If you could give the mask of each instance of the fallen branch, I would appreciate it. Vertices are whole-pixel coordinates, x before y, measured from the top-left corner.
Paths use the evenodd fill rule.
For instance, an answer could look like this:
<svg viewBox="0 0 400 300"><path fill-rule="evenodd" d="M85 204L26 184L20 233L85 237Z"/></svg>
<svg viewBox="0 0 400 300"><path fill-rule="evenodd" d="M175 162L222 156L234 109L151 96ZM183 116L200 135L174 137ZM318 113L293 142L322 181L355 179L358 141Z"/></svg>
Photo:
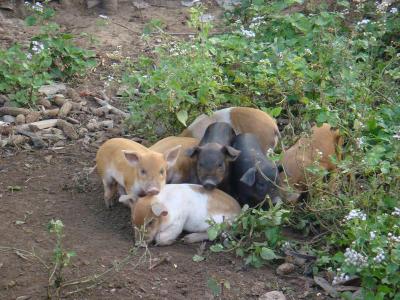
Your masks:
<svg viewBox="0 0 400 300"><path fill-rule="evenodd" d="M109 109L109 111L115 114L122 116L126 118L130 115L129 114L113 106L106 101L95 96L92 97L97 101L97 103L103 107L105 107Z"/></svg>
<svg viewBox="0 0 400 300"><path fill-rule="evenodd" d="M48 128L52 128L56 126L58 119L47 119L49 120L44 120L26 124L16 126L16 130L32 130L32 129L37 131L38 130L46 129Z"/></svg>

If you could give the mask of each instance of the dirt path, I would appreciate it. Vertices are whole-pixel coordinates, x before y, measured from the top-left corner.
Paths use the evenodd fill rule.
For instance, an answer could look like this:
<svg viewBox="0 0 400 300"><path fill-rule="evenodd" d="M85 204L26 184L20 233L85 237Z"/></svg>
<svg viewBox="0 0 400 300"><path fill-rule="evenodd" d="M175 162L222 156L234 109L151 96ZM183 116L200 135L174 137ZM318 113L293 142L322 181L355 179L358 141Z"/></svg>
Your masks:
<svg viewBox="0 0 400 300"><path fill-rule="evenodd" d="M92 167L96 146L83 147L78 143L71 143L58 150L22 151L13 148L0 150L0 247L13 247L30 251L34 251L49 265L55 240L45 229L51 218L62 220L65 226L64 248L74 250L77 256L72 259L72 265L65 270L65 280L71 280L103 272L128 255L133 243L128 209L121 205L111 210L106 210L102 198L102 187L96 173L86 178L82 170ZM282 290L289 299L314 299L314 293L298 275L286 278L278 277L275 273L275 267L265 267L260 269L246 268L241 260L230 254L210 254L207 249L204 254L207 260L195 263L192 259L199 249L199 244L188 246L179 242L172 246L160 248L152 247L150 251L153 261L169 256L171 260L149 271L149 259L135 267L143 250L136 256L130 259L128 264L102 284L82 293L72 295L69 299L213 299L206 281L212 277L220 281L229 281L230 289L224 289L222 299L256 299L267 291ZM132 31L141 31L144 23L155 18L161 19L167 26L167 31L182 32L189 29L185 26L188 12L177 0L175 8L153 7L142 12L142 16L128 3L122 3L119 15L113 17L107 26L98 26L98 12L58 11L57 21L75 34L86 32L98 42L90 44L82 38L81 43L96 50L100 59L105 58L104 63L87 80L77 83L76 90L104 88L103 77L110 73L109 67L112 62L106 54L116 50L133 57L148 47ZM16 251L4 251L0 250L0 299L45 299L48 274L46 270L37 260L27 257ZM21 23L14 19L10 24L9 39L2 39L3 46L14 40L22 41L32 34L32 29L21 29ZM214 7L216 16L221 13ZM29 298L17 298L25 295Z"/></svg>

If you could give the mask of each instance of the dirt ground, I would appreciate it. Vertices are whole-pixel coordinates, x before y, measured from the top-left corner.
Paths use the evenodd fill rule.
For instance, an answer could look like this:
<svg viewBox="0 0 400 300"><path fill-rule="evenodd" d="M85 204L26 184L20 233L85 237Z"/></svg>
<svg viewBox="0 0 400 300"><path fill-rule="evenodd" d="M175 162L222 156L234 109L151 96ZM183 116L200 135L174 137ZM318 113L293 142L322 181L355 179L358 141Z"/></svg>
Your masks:
<svg viewBox="0 0 400 300"><path fill-rule="evenodd" d="M92 167L98 144L94 143L85 146L80 141L67 143L64 147L41 150L25 150L13 148L0 148L0 299L46 299L49 272L39 261L22 250L36 253L46 264L50 264L55 239L47 230L47 224L52 218L62 220L65 226L64 247L77 253L65 271L64 280L78 280L83 277L103 273L128 255L133 246L132 234L128 208L120 205L111 210L105 208L100 180L96 174L86 176L86 169ZM300 274L283 277L276 275L274 265L257 269L245 267L242 261L231 254L212 254L206 249L204 253L205 261L195 262L191 259L199 250L200 245L184 245L179 241L174 245L166 247L150 247L145 259L140 259L145 250L141 249L116 271L109 274L104 282L87 290L70 295L68 299L212 299L213 295L206 283L211 277L221 282L229 282L230 288L223 289L222 299L256 299L267 291L282 290L288 299L324 299L323 295L309 286L309 281ZM122 56L134 57L148 50L149 45L141 41L137 34L150 19L159 18L167 24L167 32L187 32L186 21L189 11L176 0L176 6L165 7L153 6L142 11L142 15L128 2L121 3L118 14L105 26L97 25L99 10L62 9L55 4L58 9L57 21L74 34L86 32L98 42L92 44L81 38L80 43L95 50L100 60L104 59L103 64L88 79L75 83L76 91L104 89L103 78L112 73L108 67L113 63L108 54L118 50ZM21 22L12 17L12 13L6 13L8 26L0 41L3 47L17 40L24 42L36 29L22 27ZM221 12L214 3L211 7L211 14L220 16ZM66 288L63 294L74 291L82 286L73 285ZM165 258L169 259L149 270L149 266ZM152 43L158 43L155 36Z"/></svg>

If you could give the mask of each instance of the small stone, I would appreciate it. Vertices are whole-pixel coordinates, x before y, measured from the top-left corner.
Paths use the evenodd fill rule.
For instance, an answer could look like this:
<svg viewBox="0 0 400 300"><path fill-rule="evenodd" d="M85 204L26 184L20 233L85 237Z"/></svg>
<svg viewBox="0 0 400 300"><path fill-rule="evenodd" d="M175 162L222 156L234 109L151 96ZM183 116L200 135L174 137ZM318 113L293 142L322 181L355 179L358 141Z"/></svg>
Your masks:
<svg viewBox="0 0 400 300"><path fill-rule="evenodd" d="M70 101L66 101L62 106L59 111L58 116L61 118L63 118L67 116L70 112L72 108L72 103Z"/></svg>
<svg viewBox="0 0 400 300"><path fill-rule="evenodd" d="M31 111L33 112L28 113L25 118L26 123L30 123L35 122L39 120L41 116L40 112L35 111Z"/></svg>
<svg viewBox="0 0 400 300"><path fill-rule="evenodd" d="M291 263L282 263L276 270L277 274L282 276L285 275L292 273L295 269L295 265Z"/></svg>
<svg viewBox="0 0 400 300"><path fill-rule="evenodd" d="M73 140L78 139L79 137L73 125L63 120L58 120L57 123L57 127L58 127L63 130L64 134L69 138Z"/></svg>
<svg viewBox="0 0 400 300"><path fill-rule="evenodd" d="M64 105L64 103L68 100L66 100L64 95L60 94L56 94L58 95L54 95L53 100L54 103L60 107Z"/></svg>
<svg viewBox="0 0 400 300"><path fill-rule="evenodd" d="M48 163L50 163L53 157L52 155L48 155L44 157L44 160Z"/></svg>
<svg viewBox="0 0 400 300"><path fill-rule="evenodd" d="M25 136L21 135L13 135L11 139L11 143L14 145L20 145L28 142L29 140L29 138Z"/></svg>
<svg viewBox="0 0 400 300"><path fill-rule="evenodd" d="M98 125L104 128L108 129L112 129L114 127L114 123L113 120L104 120L106 121L102 121L98 123Z"/></svg>
<svg viewBox="0 0 400 300"><path fill-rule="evenodd" d="M46 110L43 112L45 116L51 117L55 117L58 116L60 109L58 108L54 108L56 109L50 109Z"/></svg>
<svg viewBox="0 0 400 300"><path fill-rule="evenodd" d="M58 84L44 85L39 88L39 93L44 94L47 96L54 95L65 91L66 90L66 86L63 84L62 83Z"/></svg>
<svg viewBox="0 0 400 300"><path fill-rule="evenodd" d="M115 293L116 291L116 289L114 288L110 290L111 293Z"/></svg>
<svg viewBox="0 0 400 300"><path fill-rule="evenodd" d="M16 120L15 121L17 125L20 125L25 124L26 120L25 116L22 114L20 114L16 116Z"/></svg>
<svg viewBox="0 0 400 300"><path fill-rule="evenodd" d="M61 140L57 142L52 146L57 147L61 147L65 146L65 142Z"/></svg>
<svg viewBox="0 0 400 300"><path fill-rule="evenodd" d="M41 105L47 109L51 108L51 106L52 106L50 101L44 98L42 98L37 101L37 102L40 106Z"/></svg>
<svg viewBox="0 0 400 300"><path fill-rule="evenodd" d="M71 99L72 101L76 102L80 102L82 100L77 91L71 88L67 88L66 93L65 93L67 97Z"/></svg>
<svg viewBox="0 0 400 300"><path fill-rule="evenodd" d="M31 298L31 296L20 296L15 299L17 300L26 300Z"/></svg>
<svg viewBox="0 0 400 300"><path fill-rule="evenodd" d="M109 107L108 109L105 105L104 107L96 108L98 109L93 109L93 112L96 116L100 117L106 115L109 111Z"/></svg>
<svg viewBox="0 0 400 300"><path fill-rule="evenodd" d="M87 128L82 127L82 129L81 127L78 131L79 136L82 137L83 137L89 132Z"/></svg>
<svg viewBox="0 0 400 300"><path fill-rule="evenodd" d="M94 131L98 130L100 126L99 125L96 119L90 119L87 125L86 126L89 131Z"/></svg>
<svg viewBox="0 0 400 300"><path fill-rule="evenodd" d="M72 110L75 111L79 111L81 110L83 105L82 102L76 103L78 102L72 102Z"/></svg>
<svg viewBox="0 0 400 300"><path fill-rule="evenodd" d="M16 286L16 282L13 280L11 280L7 285L9 286L7 287L12 287Z"/></svg>
<svg viewBox="0 0 400 300"><path fill-rule="evenodd" d="M9 123L15 123L15 117L14 117L10 115L4 115L3 117L3 121Z"/></svg>
<svg viewBox="0 0 400 300"><path fill-rule="evenodd" d="M164 297L168 295L168 290L163 290L165 289L161 290L160 291L160 295Z"/></svg>
<svg viewBox="0 0 400 300"><path fill-rule="evenodd" d="M278 291L270 291L272 292L268 292L259 297L258 300L286 300L286 298L284 294L282 292Z"/></svg>

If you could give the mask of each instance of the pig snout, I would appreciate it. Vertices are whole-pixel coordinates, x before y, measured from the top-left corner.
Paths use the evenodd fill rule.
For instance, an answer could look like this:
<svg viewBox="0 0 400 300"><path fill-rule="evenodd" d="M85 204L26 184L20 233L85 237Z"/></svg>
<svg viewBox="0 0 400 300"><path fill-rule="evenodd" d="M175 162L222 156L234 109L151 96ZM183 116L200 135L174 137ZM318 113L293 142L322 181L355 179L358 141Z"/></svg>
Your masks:
<svg viewBox="0 0 400 300"><path fill-rule="evenodd" d="M159 188L155 187L151 187L147 189L146 189L145 193L147 194L145 195L153 195L151 196L159 194L160 190Z"/></svg>
<svg viewBox="0 0 400 300"><path fill-rule="evenodd" d="M202 186L207 190L211 190L215 188L216 188L217 184L214 180L210 179L205 179L207 180L202 181Z"/></svg>

